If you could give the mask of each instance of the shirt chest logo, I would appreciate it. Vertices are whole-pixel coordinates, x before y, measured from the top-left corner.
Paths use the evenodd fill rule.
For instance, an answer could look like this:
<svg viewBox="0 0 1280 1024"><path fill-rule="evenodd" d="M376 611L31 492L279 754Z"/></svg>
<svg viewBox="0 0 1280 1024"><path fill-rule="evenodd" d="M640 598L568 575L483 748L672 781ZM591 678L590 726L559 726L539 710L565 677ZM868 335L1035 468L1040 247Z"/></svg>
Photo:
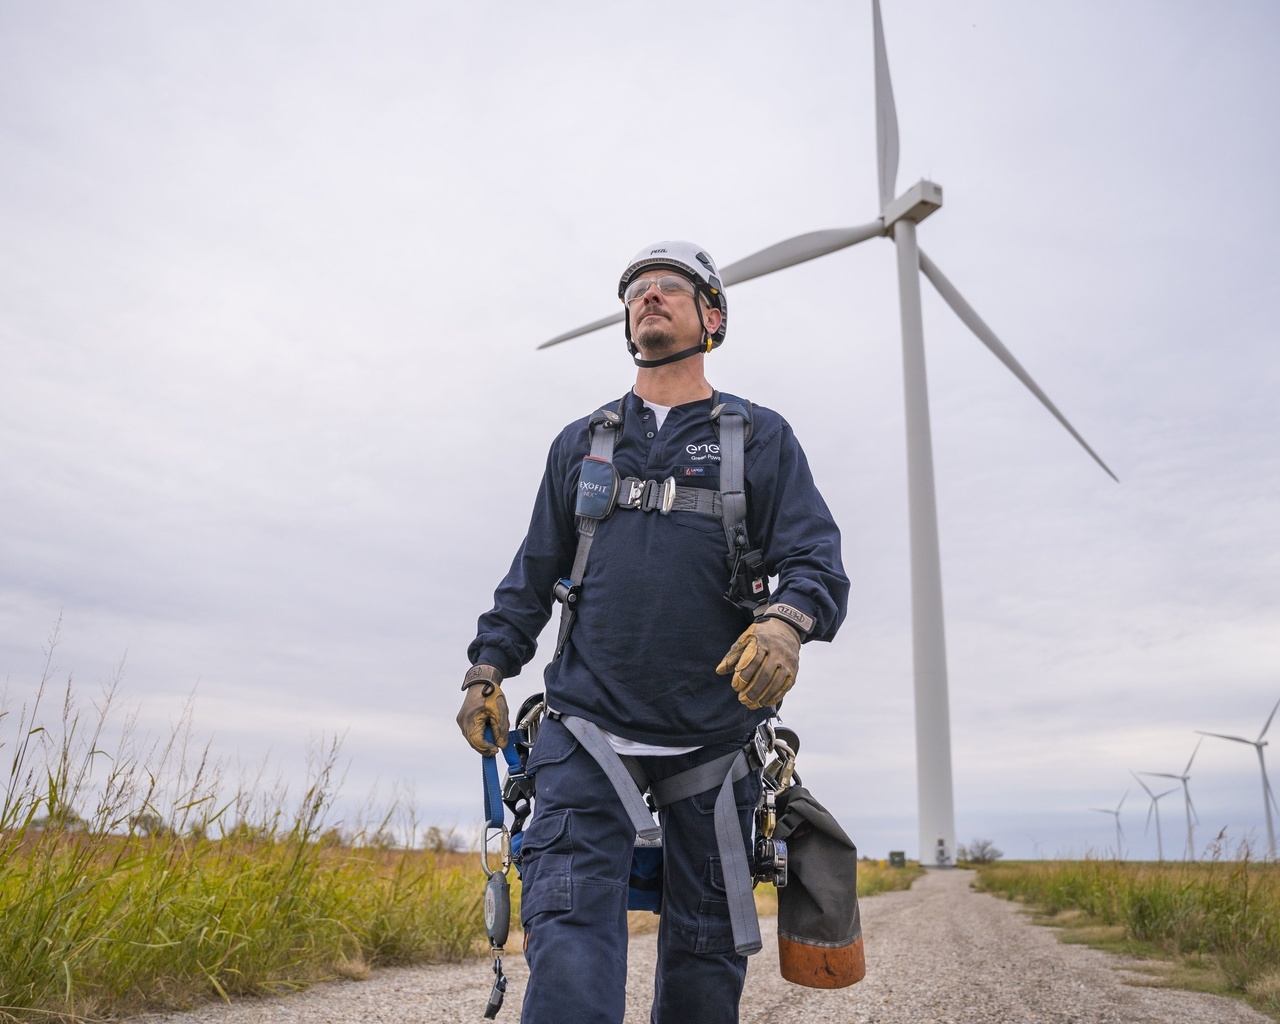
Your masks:
<svg viewBox="0 0 1280 1024"><path fill-rule="evenodd" d="M688 444L685 449L686 453L693 462L703 462L707 461L720 463L720 445L713 443L705 443L703 444Z"/></svg>

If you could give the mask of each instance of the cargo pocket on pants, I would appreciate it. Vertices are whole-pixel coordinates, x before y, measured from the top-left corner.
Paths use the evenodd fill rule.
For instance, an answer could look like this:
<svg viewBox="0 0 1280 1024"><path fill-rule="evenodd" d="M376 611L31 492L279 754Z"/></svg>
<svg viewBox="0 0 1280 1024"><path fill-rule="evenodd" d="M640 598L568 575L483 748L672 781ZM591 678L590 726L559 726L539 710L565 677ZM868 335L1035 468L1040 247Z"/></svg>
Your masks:
<svg viewBox="0 0 1280 1024"><path fill-rule="evenodd" d="M566 911L572 908L572 892L570 875L572 846L569 811L566 809L536 817L525 832L521 849L522 871L521 921L526 927L536 914L551 911Z"/></svg>
<svg viewBox="0 0 1280 1024"><path fill-rule="evenodd" d="M710 857L707 862L704 878L704 894L699 905L695 951L700 954L711 953L732 953L735 948L727 897L719 857Z"/></svg>

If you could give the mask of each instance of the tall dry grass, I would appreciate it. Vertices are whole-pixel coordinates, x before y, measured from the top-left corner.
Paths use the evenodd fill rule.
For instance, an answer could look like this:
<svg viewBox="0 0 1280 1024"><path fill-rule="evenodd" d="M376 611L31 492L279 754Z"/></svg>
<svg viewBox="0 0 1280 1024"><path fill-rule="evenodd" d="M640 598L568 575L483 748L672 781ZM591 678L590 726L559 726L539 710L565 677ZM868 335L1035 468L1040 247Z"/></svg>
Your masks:
<svg viewBox="0 0 1280 1024"><path fill-rule="evenodd" d="M337 742L314 752L305 791L292 801L284 788L255 780L229 787L205 750L193 750L186 726L162 743L146 745L128 720L107 749L108 724L115 712L114 683L83 713L68 680L60 706L48 714L49 661L35 697L19 710L0 706L3 801L0 805L0 1019L19 1021L98 1018L149 1009L188 1006L203 999L279 991L331 976L359 976L375 965L461 959L482 936L481 888L474 865L424 851L388 849L388 819L353 837L341 838L326 819L336 797Z"/></svg>

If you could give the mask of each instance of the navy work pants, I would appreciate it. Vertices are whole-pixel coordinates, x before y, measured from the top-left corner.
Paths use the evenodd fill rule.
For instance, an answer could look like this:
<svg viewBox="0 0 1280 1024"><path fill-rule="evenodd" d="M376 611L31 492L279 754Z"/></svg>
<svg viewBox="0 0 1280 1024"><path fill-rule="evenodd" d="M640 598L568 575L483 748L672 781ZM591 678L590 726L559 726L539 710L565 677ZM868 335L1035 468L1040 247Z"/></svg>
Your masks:
<svg viewBox="0 0 1280 1024"><path fill-rule="evenodd" d="M620 1024L624 1017L627 943L627 888L635 831L611 783L594 760L559 721L545 719L529 762L537 777L536 811L523 839L521 912L530 976L523 1009L522 1024ZM714 827L714 807L718 787L661 810L664 848L663 892L652 1020L655 1024L736 1024L747 959L735 952ZM741 743L711 745L686 755L641 758L640 763L654 782L741 748ZM744 843L750 839L753 813L760 791L759 773L750 773L734 785Z"/></svg>

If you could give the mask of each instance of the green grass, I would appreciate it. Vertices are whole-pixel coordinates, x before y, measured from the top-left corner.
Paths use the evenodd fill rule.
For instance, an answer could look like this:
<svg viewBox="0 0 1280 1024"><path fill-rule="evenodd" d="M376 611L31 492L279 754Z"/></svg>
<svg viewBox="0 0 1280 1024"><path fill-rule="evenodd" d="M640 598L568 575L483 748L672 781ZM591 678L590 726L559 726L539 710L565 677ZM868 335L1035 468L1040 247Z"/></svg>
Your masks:
<svg viewBox="0 0 1280 1024"><path fill-rule="evenodd" d="M1169 962L1147 969L1155 983L1243 997L1257 1008L1280 1020L1280 865L1252 863L1245 848L1235 860L1218 856L1206 863L1152 864L1100 860L998 863L979 867L978 888L1027 903L1039 912L1039 921L1064 928L1064 939Z"/></svg>

